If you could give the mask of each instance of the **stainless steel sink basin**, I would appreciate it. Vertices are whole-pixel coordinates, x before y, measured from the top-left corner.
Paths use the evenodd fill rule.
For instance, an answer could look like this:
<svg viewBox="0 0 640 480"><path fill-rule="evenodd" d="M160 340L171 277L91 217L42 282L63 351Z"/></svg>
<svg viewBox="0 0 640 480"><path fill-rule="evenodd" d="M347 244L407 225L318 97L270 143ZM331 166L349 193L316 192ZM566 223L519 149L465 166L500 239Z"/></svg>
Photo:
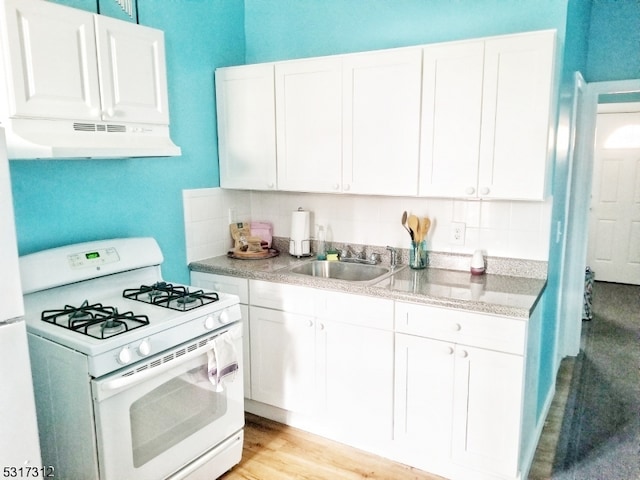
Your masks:
<svg viewBox="0 0 640 480"><path fill-rule="evenodd" d="M324 278L354 282L373 282L381 279L392 271L388 267L377 265L372 265L332 261L315 260L289 268L289 272L292 273Z"/></svg>

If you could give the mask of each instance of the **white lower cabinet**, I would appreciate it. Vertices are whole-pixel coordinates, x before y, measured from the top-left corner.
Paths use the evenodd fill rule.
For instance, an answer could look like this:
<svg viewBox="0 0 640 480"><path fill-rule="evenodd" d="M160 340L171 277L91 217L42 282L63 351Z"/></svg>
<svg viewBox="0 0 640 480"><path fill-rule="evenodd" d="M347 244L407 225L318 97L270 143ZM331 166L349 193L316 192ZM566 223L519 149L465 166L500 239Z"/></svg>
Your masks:
<svg viewBox="0 0 640 480"><path fill-rule="evenodd" d="M252 381L252 400L285 410L291 423L349 444L372 449L391 441L393 428L393 358L394 344L393 321L393 301L297 286L250 280L250 313ZM304 419L296 424L296 416Z"/></svg>
<svg viewBox="0 0 640 480"><path fill-rule="evenodd" d="M193 272L192 284L238 294L247 305L249 322L245 358L251 372L246 407L247 411L289 424L448 478L481 480L522 478L532 459L537 429L542 421L536 413L537 352L539 348L539 309L528 319L510 318L259 280L251 280Z"/></svg>
<svg viewBox="0 0 640 480"><path fill-rule="evenodd" d="M394 439L400 460L423 469L453 478L465 478L471 472L477 472L478 478L518 478L523 401L525 324L522 320L484 315L406 303L396 302L395 393ZM494 347L508 341L512 344L504 347L506 351L495 351ZM460 343L474 338L476 345Z"/></svg>
<svg viewBox="0 0 640 480"><path fill-rule="evenodd" d="M311 414L318 409L315 404L318 400L316 374L316 334L315 321L313 317L259 307L250 306L251 355L252 373L251 384L253 400L294 412Z"/></svg>

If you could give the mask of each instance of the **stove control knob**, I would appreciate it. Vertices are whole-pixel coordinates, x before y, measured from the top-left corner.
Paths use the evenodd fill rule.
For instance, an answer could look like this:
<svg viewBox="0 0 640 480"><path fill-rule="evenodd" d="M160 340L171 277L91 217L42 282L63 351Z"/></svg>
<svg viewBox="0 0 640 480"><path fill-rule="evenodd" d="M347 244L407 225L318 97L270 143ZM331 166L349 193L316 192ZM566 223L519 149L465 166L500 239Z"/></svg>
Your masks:
<svg viewBox="0 0 640 480"><path fill-rule="evenodd" d="M132 358L132 355L130 350L128 346L126 346L118 353L117 360L119 363L125 365L131 362Z"/></svg>
<svg viewBox="0 0 640 480"><path fill-rule="evenodd" d="M139 354L144 357L149 355L151 352L151 344L149 339L144 339L140 344L137 349Z"/></svg>
<svg viewBox="0 0 640 480"><path fill-rule="evenodd" d="M204 322L204 326L206 330L210 330L214 328L216 326L216 322L215 318L213 314L211 314L206 317Z"/></svg>
<svg viewBox="0 0 640 480"><path fill-rule="evenodd" d="M231 319L227 310L225 308L220 314L220 315L219 319L221 324L228 324L231 320Z"/></svg>

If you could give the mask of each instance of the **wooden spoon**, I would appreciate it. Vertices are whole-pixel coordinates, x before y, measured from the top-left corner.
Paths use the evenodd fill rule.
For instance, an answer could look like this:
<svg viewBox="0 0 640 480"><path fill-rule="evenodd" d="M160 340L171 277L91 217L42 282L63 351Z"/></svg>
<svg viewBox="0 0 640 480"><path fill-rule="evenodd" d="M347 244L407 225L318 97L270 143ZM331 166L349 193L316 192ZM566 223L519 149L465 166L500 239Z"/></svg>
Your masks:
<svg viewBox="0 0 640 480"><path fill-rule="evenodd" d="M425 238L427 234L430 227L431 223L430 219L428 217L424 217L421 222L420 225L420 232L421 242Z"/></svg>
<svg viewBox="0 0 640 480"><path fill-rule="evenodd" d="M402 217L402 224L404 228L408 231L412 239L413 239L413 234L409 228L407 226L407 216L408 216L406 211L404 211Z"/></svg>
<svg viewBox="0 0 640 480"><path fill-rule="evenodd" d="M410 215L408 220L408 224L411 231L413 241L418 241L416 236L419 235L418 226L419 228L419 222L418 218L414 215Z"/></svg>

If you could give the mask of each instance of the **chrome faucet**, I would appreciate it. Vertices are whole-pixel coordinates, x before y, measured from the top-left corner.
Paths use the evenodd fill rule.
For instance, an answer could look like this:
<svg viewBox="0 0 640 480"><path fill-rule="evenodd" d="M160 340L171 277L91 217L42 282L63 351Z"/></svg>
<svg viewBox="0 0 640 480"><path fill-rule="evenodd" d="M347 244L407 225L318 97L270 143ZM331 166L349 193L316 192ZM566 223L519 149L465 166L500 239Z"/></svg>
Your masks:
<svg viewBox="0 0 640 480"><path fill-rule="evenodd" d="M397 266L397 250L391 246L387 246L386 249L390 251L390 266L393 267Z"/></svg>

